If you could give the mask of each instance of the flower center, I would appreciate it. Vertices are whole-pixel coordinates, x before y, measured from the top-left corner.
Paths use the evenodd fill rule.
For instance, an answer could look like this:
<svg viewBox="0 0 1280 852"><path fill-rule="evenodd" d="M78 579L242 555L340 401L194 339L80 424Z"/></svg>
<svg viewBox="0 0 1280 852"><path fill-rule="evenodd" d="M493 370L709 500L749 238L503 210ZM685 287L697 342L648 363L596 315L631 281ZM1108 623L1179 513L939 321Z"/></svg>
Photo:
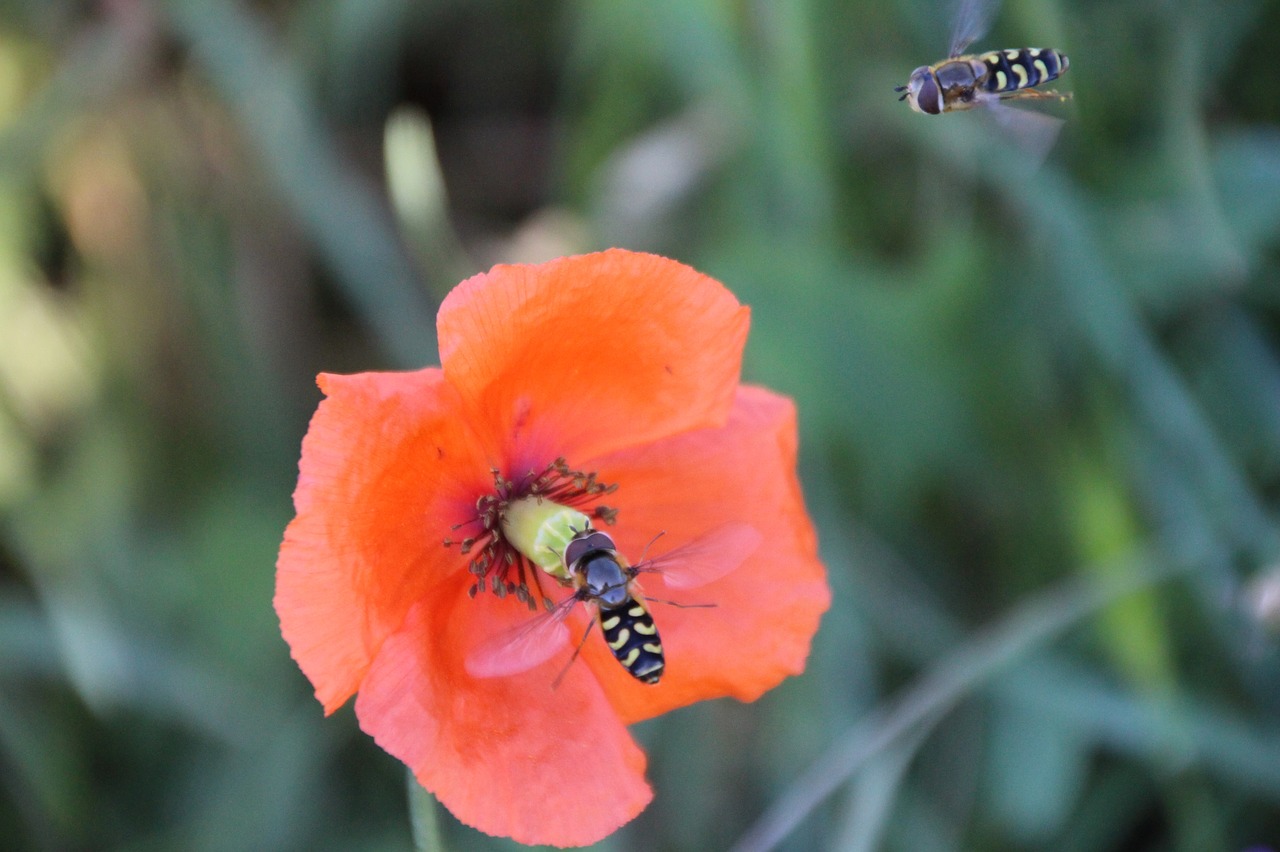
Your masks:
<svg viewBox="0 0 1280 852"><path fill-rule="evenodd" d="M454 530L473 527L478 531L460 540L444 539L446 548L457 544L462 555L471 555L469 570L476 578L467 591L472 598L487 588L500 599L510 593L531 609L537 609L536 597L549 609L553 602L542 591L540 573L546 573L562 585L570 582L561 556L570 540L579 532L590 527L593 518L613 525L618 509L601 504L588 507L616 489L617 485L598 482L595 472L587 473L571 469L562 457L539 472L532 471L517 479L509 479L493 468L494 491L477 498L475 518L455 526Z"/></svg>

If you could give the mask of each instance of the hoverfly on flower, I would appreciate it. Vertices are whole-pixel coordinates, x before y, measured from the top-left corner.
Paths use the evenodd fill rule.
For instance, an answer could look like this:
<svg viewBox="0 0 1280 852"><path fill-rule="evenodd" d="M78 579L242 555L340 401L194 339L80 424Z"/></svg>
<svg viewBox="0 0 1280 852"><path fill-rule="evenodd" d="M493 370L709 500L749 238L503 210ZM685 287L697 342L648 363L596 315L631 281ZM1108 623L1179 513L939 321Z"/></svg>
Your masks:
<svg viewBox="0 0 1280 852"><path fill-rule="evenodd" d="M932 115L984 107L1020 145L1045 153L1061 126L1062 119L1030 111L1011 109L1003 102L1021 99L1044 99L1067 100L1071 95L1035 88L1060 77L1069 67L1068 57L1058 50L1047 48L1024 48L992 51L976 55L964 55L963 51L986 32L996 0L960 0L955 15L948 58L936 64L921 66L912 71L907 84L894 88L915 112Z"/></svg>
<svg viewBox="0 0 1280 852"><path fill-rule="evenodd" d="M570 661L571 665L597 622L613 656L635 679L646 684L658 684L665 667L665 655L657 628L647 606L637 577L644 573L660 575L670 589L690 589L709 583L735 570L758 548L762 537L754 527L739 523L727 524L653 559L643 559L632 565L619 552L611 535L591 527L586 517L571 511L553 513L545 524L570 525L559 530L542 530L543 540L568 540L555 562L543 566L561 585L573 588L573 593L524 625L483 642L467 659L467 671L477 677L495 677L521 673L547 660L568 644L569 632L564 622L580 602L592 612L591 619ZM715 605L706 603L663 602L688 609Z"/></svg>
<svg viewBox="0 0 1280 852"><path fill-rule="evenodd" d="M644 755L627 726L699 701L723 696L749 702L802 670L830 592L797 475L798 421L791 399L739 379L751 310L716 280L667 258L616 249L531 265L499 266L457 285L443 301L436 321L441 365L412 371L320 375L321 400L302 444L295 508L278 556L275 603L284 637L327 714L354 697L358 723L464 824L530 845L581 846L598 841L640 813L652 799ZM661 641L646 606L694 587L711 609L672 608L659 613ZM584 610L599 617L606 642L593 641ZM543 661L562 668L557 689L549 689ZM650 560L642 552L657 531L665 531Z"/></svg>

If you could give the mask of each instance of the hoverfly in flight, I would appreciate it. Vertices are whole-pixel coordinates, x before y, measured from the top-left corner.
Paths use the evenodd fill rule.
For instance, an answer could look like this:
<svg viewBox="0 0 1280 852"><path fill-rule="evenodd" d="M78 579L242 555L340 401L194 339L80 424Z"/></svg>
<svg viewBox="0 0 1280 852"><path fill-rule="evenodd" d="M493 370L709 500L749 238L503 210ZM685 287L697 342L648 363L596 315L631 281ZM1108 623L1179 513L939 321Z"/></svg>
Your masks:
<svg viewBox="0 0 1280 852"><path fill-rule="evenodd" d="M963 51L986 32L994 0L960 0L956 13L948 58L936 64L918 67L911 73L908 83L895 89L914 111L930 115L985 107L1023 146L1045 155L1062 123L1061 119L1039 113L1006 107L1003 102L1020 99L1068 99L1071 95L1035 88L1060 77L1069 67L1068 56L1051 48L1028 48L1000 50L974 55L964 55Z"/></svg>
<svg viewBox="0 0 1280 852"><path fill-rule="evenodd" d="M660 575L668 589L691 589L719 579L738 567L759 547L762 536L748 524L732 523L718 528L663 555L630 565L617 549L610 535L589 527L576 533L561 556L573 594L525 624L484 641L465 658L466 669L474 677L496 677L521 673L545 661L569 645L569 630L564 622L579 601L591 611L592 619L583 635L584 644L597 620L613 656L633 677L646 684L657 684L665 668L665 655L658 632L639 587L638 576L648 573ZM714 604L681 604L664 600L678 606L710 606ZM580 643L569 663L582 647Z"/></svg>

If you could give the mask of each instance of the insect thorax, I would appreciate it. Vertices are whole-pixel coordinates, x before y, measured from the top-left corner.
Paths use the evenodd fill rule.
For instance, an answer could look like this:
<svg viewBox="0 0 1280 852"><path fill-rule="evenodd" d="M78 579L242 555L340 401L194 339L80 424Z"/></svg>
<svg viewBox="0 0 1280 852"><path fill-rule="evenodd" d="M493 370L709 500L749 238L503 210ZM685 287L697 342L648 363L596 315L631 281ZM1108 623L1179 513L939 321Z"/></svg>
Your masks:
<svg viewBox="0 0 1280 852"><path fill-rule="evenodd" d="M940 87L945 95L961 89L972 88L986 72L986 66L980 61L967 58L960 58L942 63L936 67L935 72Z"/></svg>
<svg viewBox="0 0 1280 852"><path fill-rule="evenodd" d="M602 607L619 607L627 603L631 598L627 586L630 579L615 554L609 551L598 550L589 553L572 566L572 572L590 597L598 601Z"/></svg>

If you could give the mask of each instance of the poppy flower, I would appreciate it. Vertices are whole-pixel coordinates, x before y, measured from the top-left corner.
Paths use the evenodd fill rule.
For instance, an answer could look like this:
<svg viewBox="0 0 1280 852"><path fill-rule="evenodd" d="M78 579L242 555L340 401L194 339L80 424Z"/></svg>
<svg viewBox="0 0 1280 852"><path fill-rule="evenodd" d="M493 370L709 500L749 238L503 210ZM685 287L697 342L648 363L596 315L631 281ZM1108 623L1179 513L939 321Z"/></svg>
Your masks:
<svg viewBox="0 0 1280 852"><path fill-rule="evenodd" d="M646 759L625 726L696 701L728 695L748 702L802 669L829 592L796 475L796 414L788 398L738 382L750 313L720 283L661 256L613 250L535 265L500 266L464 281L446 297L437 318L441 368L318 377L324 396L303 441L295 508L279 554L275 603L285 640L328 714L355 695L359 724L465 824L528 844L588 845L637 816L653 796L645 778ZM645 682L605 643L597 615L608 610L564 564L566 539L604 531L608 547L592 551L625 572L625 591L643 603L659 631L666 664ZM682 562L710 565L724 552L724 569L681 578ZM538 535L559 531L562 541L548 545Z"/></svg>

